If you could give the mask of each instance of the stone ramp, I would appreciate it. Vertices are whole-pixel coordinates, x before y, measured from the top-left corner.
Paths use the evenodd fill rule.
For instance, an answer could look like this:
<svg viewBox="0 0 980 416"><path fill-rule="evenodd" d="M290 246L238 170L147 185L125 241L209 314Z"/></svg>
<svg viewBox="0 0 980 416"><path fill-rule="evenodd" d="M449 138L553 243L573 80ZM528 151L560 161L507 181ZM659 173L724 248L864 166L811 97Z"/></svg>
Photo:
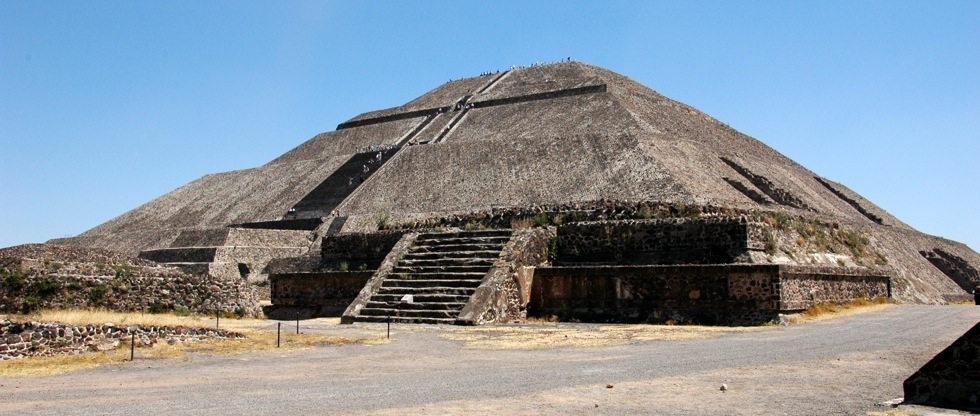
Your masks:
<svg viewBox="0 0 980 416"><path fill-rule="evenodd" d="M415 323L453 324L470 299L500 256L504 246L510 238L511 230L494 230L420 234L361 308L349 308L345 316L345 322L382 322L390 320L394 322Z"/></svg>
<svg viewBox="0 0 980 416"><path fill-rule="evenodd" d="M329 215L332 211L392 157L396 154L398 147L379 151L372 151L354 154L343 164L309 193L293 206L285 216L284 219L298 219L322 217ZM376 158L379 153L383 154L381 158Z"/></svg>

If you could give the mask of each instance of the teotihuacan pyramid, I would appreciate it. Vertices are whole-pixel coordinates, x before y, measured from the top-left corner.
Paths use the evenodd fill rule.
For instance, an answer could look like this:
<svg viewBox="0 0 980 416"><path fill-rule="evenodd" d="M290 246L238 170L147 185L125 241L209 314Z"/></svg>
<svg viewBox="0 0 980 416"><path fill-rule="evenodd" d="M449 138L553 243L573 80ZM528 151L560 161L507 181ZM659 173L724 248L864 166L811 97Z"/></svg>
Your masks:
<svg viewBox="0 0 980 416"><path fill-rule="evenodd" d="M449 82L401 106L360 114L259 167L205 176L77 236L49 243L107 249L208 273L266 278L290 258L314 259L304 273L353 270L360 257L354 255L340 267L327 261L342 236L417 232L450 231L509 229L521 218L523 227L552 226L551 250L564 249L541 263L570 268L699 264L782 265L880 271L890 276L888 291L898 301L938 303L964 299L969 289L979 281L980 256L963 244L920 233L841 184L820 176L754 139L693 108L670 99L622 75L584 63L566 62L495 72ZM561 235L597 223L607 234L633 223L656 224L662 232L657 248L637 248L616 239L620 253L575 246ZM687 221L709 224L729 221L762 225L738 253L716 261L700 244L714 244L710 232L691 247L690 232L679 225ZM396 238L375 249L377 261L357 264L367 271L381 270ZM708 289L690 289L684 297L701 298ZM680 254L687 246L700 255ZM380 293L364 288L361 297Z"/></svg>

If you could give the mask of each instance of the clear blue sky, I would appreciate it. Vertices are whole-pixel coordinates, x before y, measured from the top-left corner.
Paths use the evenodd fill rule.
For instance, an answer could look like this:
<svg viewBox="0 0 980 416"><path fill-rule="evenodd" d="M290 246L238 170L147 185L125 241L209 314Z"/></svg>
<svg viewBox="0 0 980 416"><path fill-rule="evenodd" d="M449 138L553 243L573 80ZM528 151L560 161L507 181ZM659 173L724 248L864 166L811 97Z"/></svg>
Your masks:
<svg viewBox="0 0 980 416"><path fill-rule="evenodd" d="M845 184L921 231L961 241L980 250L980 188L980 1L805 1L699 2L458 1L311 2L289 1L0 1L0 247L78 234L206 174L258 166L360 112L400 105L452 78L476 75L483 71L567 57L608 68L694 107L771 146L819 174Z"/></svg>

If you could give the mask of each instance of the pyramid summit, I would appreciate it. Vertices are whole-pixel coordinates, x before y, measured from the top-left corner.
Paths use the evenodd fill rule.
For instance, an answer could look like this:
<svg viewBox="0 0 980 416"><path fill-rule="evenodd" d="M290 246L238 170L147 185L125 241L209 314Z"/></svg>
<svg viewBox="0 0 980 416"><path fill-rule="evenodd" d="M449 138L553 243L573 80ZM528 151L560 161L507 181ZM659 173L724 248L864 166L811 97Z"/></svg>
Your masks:
<svg viewBox="0 0 980 416"><path fill-rule="evenodd" d="M454 235L458 243L497 252L495 268L511 268L512 282L523 307L554 311L555 283L538 291L531 282L624 281L681 272L661 267L699 264L732 267L776 267L775 275L855 282L859 275L878 282L887 275L887 294L901 301L935 303L964 299L968 289L980 282L980 255L962 244L920 233L843 185L816 174L760 142L691 107L668 98L624 76L581 62L563 62L495 72L448 82L403 105L361 114L256 168L207 175L75 237L53 240L48 243L107 249L212 275L272 282L272 298L276 304L276 275L296 293L311 282L359 267L362 277L350 277L362 304L345 308L354 317L384 291L385 273L414 273L411 263L388 264L406 256L424 264L421 251L438 251L441 246L429 233L483 230L484 236ZM518 266L539 270L522 282L516 276L517 263L498 264L517 241L494 230L531 230L525 246L542 259ZM684 292L693 302L709 291L694 284ZM494 268L479 275L473 285L490 286ZM300 307L317 301L283 297L280 303ZM480 307L499 316L476 320L491 321L505 315L504 308ZM712 268L718 276L749 272ZM677 310L666 299L653 309ZM641 283L628 298L638 302Z"/></svg>

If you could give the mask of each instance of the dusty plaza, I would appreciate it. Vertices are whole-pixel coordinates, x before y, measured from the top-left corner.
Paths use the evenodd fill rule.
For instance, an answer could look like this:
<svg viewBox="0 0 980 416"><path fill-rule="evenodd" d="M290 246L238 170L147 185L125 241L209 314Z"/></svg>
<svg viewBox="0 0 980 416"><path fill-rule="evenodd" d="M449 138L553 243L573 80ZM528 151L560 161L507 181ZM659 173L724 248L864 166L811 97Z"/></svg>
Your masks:
<svg viewBox="0 0 980 416"><path fill-rule="evenodd" d="M269 414L593 414L747 415L768 414L815 415L918 414L959 414L950 410L909 406L893 409L879 404L902 396L902 380L980 319L980 307L891 305L844 316L786 326L747 328L632 326L545 323L522 326L466 327L423 325L393 325L390 341L373 344L321 345L228 355L193 353L177 358L152 358L138 348L135 361L124 360L101 367L42 377L0 376L1 412L9 414ZM386 324L339 325L336 319L301 320L302 333L385 339ZM293 322L283 324L293 332Z"/></svg>

